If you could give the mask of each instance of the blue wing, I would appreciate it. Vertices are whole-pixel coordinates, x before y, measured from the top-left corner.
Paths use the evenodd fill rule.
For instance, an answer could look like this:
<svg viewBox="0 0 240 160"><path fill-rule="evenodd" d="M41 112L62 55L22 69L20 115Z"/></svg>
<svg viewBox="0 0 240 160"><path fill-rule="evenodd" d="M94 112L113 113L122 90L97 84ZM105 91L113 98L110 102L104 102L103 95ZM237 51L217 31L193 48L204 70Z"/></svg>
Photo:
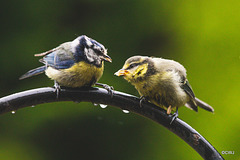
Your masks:
<svg viewBox="0 0 240 160"><path fill-rule="evenodd" d="M74 57L73 57L72 53L66 52L65 50L59 49L57 50L52 52L44 57L39 61L41 62L56 69L65 69L69 68L74 65L75 61Z"/></svg>

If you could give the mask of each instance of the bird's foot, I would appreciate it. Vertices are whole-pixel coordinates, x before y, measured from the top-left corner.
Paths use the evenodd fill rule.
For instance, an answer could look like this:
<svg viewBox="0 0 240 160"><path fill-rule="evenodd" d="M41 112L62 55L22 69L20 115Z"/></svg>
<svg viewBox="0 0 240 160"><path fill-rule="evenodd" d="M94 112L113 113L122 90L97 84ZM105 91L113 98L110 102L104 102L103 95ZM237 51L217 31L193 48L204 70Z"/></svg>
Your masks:
<svg viewBox="0 0 240 160"><path fill-rule="evenodd" d="M56 98L58 99L61 88L57 81L54 81L54 86L56 94Z"/></svg>
<svg viewBox="0 0 240 160"><path fill-rule="evenodd" d="M171 115L172 119L170 123L171 125L172 123L178 116L178 108L177 106L176 111L172 116Z"/></svg>
<svg viewBox="0 0 240 160"><path fill-rule="evenodd" d="M94 84L102 87L108 91L108 92L111 96L112 99L113 95L114 90L113 86L108 86L110 85L99 83Z"/></svg>
<svg viewBox="0 0 240 160"><path fill-rule="evenodd" d="M147 102L147 98L145 96L141 96L140 99L140 103L139 101L140 109L142 107L142 103L145 102Z"/></svg>

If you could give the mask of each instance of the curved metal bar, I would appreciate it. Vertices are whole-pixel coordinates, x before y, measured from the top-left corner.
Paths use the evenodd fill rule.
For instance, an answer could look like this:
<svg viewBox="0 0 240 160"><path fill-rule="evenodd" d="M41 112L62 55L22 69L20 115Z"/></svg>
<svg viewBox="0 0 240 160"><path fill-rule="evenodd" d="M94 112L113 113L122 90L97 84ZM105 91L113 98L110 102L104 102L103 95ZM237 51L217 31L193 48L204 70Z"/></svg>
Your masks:
<svg viewBox="0 0 240 160"><path fill-rule="evenodd" d="M72 89L68 88L61 88L58 98L56 95L55 90L56 89L49 87L34 89L17 93L1 98L0 99L0 114L8 112L13 111L29 106L46 103L61 101L72 101L79 102L83 101L114 106L124 110L127 110L131 112L136 113L144 117L146 117L162 125L178 136L191 146L195 150L205 159L210 160L222 160L224 159L218 152L207 140L188 124L178 118L170 124L171 120L171 116L166 114L166 111L152 104L146 102L142 102L142 108L139 103L140 99L137 97L124 93L118 91L114 91L113 95L109 94L107 90L100 88L94 88L90 87L86 88L76 88Z"/></svg>

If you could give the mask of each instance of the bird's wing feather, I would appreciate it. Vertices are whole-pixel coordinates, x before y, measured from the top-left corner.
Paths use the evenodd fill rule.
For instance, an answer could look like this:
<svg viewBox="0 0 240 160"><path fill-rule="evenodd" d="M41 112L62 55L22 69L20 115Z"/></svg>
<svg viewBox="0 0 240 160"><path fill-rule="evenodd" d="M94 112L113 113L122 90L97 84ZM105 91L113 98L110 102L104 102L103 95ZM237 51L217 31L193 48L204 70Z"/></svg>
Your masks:
<svg viewBox="0 0 240 160"><path fill-rule="evenodd" d="M37 57L40 56L45 56L57 50L59 48L55 48L53 49L52 49L48 51L41 53L33 55Z"/></svg>
<svg viewBox="0 0 240 160"><path fill-rule="evenodd" d="M191 109L197 112L198 112L198 108L194 102L195 101L190 101L185 104L186 107Z"/></svg>
<svg viewBox="0 0 240 160"><path fill-rule="evenodd" d="M183 79L181 87L188 95L190 97L190 101L186 104L184 105L193 109L193 110L197 112L198 111L197 106L198 106L196 102L195 95L190 84L186 78L184 76Z"/></svg>
<svg viewBox="0 0 240 160"><path fill-rule="evenodd" d="M53 52L52 52L44 57L42 58L44 59L40 59L40 63L41 62L56 69L66 69L71 67L75 62L75 60L71 53L67 52L66 51L62 49L59 49L57 50Z"/></svg>
<svg viewBox="0 0 240 160"><path fill-rule="evenodd" d="M181 86L181 87L191 98L192 99L196 98L195 97L195 95L190 84L187 79L185 79Z"/></svg>

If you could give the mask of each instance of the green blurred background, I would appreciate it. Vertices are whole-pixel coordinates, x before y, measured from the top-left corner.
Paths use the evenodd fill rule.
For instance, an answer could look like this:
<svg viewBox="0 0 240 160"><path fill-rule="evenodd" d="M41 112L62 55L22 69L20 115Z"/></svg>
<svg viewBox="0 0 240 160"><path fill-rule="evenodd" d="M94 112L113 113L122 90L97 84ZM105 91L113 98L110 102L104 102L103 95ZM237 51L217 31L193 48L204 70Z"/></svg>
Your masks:
<svg viewBox="0 0 240 160"><path fill-rule="evenodd" d="M73 40L80 35L85 34L104 44L113 60L112 64L106 62L104 74L100 81L113 86L117 90L139 96L137 92L131 85L121 78L116 77L112 74L119 69L127 58L134 55L147 55L173 59L183 64L188 69L188 78L197 96L212 105L216 112L212 114L201 109L196 113L184 107L179 110L180 117L203 135L219 152L226 151L234 151L235 155L222 155L227 159L240 159L240 133L239 120L240 104L239 100L240 86L240 44L240 2L229 0L174 1L138 0L129 1L125 0L92 0L86 1L80 0L50 1L46 0L36 1L25 0L19 1L8 0L1 3L0 46L1 50L0 59L1 73L0 84L0 97L17 92L39 87L52 86L53 82L42 75L21 81L17 78L27 71L41 65L33 54L49 50L64 42ZM176 159L202 159L196 152L178 137L163 127L148 119L131 113L125 114L119 109L110 106L104 109L89 103L60 102L29 107L19 110L14 114L8 113L0 116L0 159L17 160L49 160L56 159L60 160L73 159L135 160Z"/></svg>

